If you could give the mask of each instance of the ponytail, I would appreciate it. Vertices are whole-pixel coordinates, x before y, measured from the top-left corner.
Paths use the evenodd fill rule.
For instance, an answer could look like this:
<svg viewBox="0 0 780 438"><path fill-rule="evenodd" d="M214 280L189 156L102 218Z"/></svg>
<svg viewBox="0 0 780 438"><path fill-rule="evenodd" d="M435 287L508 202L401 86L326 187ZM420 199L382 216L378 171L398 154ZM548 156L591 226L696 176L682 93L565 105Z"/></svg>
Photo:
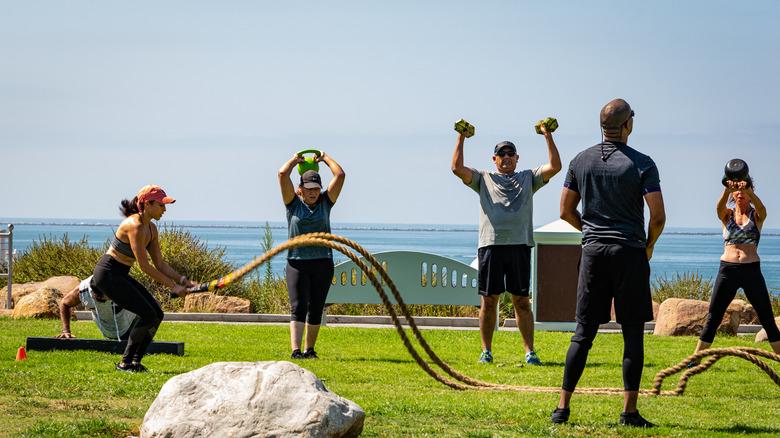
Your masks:
<svg viewBox="0 0 780 438"><path fill-rule="evenodd" d="M126 218L134 214L143 212L139 209L138 200L136 196L131 200L125 199L121 201L120 211Z"/></svg>

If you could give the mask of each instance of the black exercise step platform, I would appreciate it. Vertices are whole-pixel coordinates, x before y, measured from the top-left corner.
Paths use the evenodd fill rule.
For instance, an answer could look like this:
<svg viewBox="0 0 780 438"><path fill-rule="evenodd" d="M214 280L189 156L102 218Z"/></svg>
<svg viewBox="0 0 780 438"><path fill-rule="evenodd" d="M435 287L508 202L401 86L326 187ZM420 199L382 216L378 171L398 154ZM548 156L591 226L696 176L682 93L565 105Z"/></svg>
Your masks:
<svg viewBox="0 0 780 438"><path fill-rule="evenodd" d="M48 351L55 350L89 350L105 352L109 352L117 354L123 354L127 344L126 340L120 341L103 339L63 338L39 337L27 337L26 350ZM154 354L161 353L182 356L184 355L184 342L163 342L153 341L148 348L146 354Z"/></svg>

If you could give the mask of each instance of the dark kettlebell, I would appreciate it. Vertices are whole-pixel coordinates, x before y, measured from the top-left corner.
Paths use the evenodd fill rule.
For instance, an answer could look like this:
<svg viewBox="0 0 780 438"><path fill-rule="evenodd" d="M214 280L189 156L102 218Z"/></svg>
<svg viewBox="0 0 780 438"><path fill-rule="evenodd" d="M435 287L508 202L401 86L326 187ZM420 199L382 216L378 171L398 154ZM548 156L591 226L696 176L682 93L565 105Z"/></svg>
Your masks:
<svg viewBox="0 0 780 438"><path fill-rule="evenodd" d="M749 174L749 168L746 162L740 159L731 159L726 165L724 171L724 176L722 180L722 185L727 186L727 181L734 181L736 182L747 181L747 188L751 187L752 183Z"/></svg>

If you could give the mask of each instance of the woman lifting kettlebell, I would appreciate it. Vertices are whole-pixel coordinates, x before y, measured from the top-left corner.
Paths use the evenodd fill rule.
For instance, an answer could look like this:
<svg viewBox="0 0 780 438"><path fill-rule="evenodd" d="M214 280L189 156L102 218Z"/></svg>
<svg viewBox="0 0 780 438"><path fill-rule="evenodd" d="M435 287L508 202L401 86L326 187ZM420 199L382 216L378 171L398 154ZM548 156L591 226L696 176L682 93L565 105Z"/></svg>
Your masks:
<svg viewBox="0 0 780 438"><path fill-rule="evenodd" d="M695 352L709 348L714 340L715 334L729 305L734 298L738 289L742 288L749 302L754 306L761 324L766 331L768 339L773 350L780 355L780 332L774 319L768 290L760 268L760 260L757 251L762 226L767 216L767 209L755 193L747 164L743 160L735 159L727 163L723 180L724 190L719 199L716 208L717 214L723 225L724 252L720 259L720 266L710 302L708 318L697 345ZM688 366L698 365L693 363Z"/></svg>
<svg viewBox="0 0 780 438"><path fill-rule="evenodd" d="M345 173L337 162L320 150L306 150L297 153L283 165L278 174L283 201L286 206L289 238L316 232L330 232L330 211L338 198L344 183ZM311 359L318 358L314 349L320 327L323 310L334 272L332 252L331 248L320 246L305 246L288 250L287 256L286 277L291 309L291 337L292 359ZM326 163L334 177L325 191L323 188L318 163ZM297 165L300 176L300 182L296 191L291 178L291 172ZM303 156L308 153L314 153L314 158ZM302 341L305 348L301 351Z"/></svg>

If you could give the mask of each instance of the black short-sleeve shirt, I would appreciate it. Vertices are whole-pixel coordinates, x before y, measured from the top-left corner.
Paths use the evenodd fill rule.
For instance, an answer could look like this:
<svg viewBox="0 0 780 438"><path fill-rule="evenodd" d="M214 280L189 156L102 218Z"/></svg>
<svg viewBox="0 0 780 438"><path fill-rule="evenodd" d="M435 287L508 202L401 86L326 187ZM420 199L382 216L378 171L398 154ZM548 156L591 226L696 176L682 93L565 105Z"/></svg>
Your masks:
<svg viewBox="0 0 780 438"><path fill-rule="evenodd" d="M579 153L570 163L564 184L565 187L576 192L581 196L582 208L583 245L598 241L619 241L634 247L646 247L646 238L644 227L644 194L661 190L658 169L652 159L623 143L603 142Z"/></svg>

